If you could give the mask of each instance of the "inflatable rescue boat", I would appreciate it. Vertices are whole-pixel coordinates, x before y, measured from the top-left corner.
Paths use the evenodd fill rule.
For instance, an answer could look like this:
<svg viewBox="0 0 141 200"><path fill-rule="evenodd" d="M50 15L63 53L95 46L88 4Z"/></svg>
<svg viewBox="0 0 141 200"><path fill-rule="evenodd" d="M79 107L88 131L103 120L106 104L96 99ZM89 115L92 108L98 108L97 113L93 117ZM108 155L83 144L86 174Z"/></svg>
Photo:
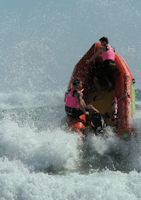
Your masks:
<svg viewBox="0 0 141 200"><path fill-rule="evenodd" d="M74 79L78 79L82 81L84 90L83 95L86 104L90 104L100 111L101 114L108 116L105 120L107 126L111 126L114 130L118 136L125 138L133 134L133 116L135 108L134 82L133 77L128 65L125 61L120 54L116 53L115 62L117 70L118 68L118 73L114 74L115 82L115 87L110 90L102 88L98 93L93 86L93 80L92 69L94 66L90 63L86 62L91 58L94 53L94 49L96 48L95 43L88 51L79 61L74 68L68 87L69 89ZM75 131L80 132L84 130L86 126L85 116L83 114L79 119L75 120L67 119L69 129ZM99 57L95 62L101 62Z"/></svg>

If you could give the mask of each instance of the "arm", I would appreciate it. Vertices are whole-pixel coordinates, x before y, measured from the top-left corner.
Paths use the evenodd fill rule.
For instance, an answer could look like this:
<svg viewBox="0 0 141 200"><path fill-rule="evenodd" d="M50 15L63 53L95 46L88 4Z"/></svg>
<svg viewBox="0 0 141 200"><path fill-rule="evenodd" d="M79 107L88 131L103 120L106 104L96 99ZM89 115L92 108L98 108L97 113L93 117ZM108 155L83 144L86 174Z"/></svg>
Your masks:
<svg viewBox="0 0 141 200"><path fill-rule="evenodd" d="M85 102L83 98L82 97L81 91L79 94L78 92L76 96L78 101L78 102L80 106L80 108L84 114L88 115L89 114L86 110L86 106L87 107Z"/></svg>
<svg viewBox="0 0 141 200"><path fill-rule="evenodd" d="M90 104L91 105L87 105L88 110L90 110L94 112L95 113L99 113L99 112L94 106Z"/></svg>
<svg viewBox="0 0 141 200"><path fill-rule="evenodd" d="M95 59L105 50L103 49L105 48L101 47L95 52L94 51L94 55L92 55L92 56L88 61L87 59L87 63L93 62L94 63L95 63Z"/></svg>

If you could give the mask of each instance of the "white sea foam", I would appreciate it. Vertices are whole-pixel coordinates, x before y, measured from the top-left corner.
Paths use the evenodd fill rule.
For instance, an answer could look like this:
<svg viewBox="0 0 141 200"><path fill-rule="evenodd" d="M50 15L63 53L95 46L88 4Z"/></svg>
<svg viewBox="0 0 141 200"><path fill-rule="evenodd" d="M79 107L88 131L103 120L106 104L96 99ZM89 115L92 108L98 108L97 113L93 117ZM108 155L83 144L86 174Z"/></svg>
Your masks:
<svg viewBox="0 0 141 200"><path fill-rule="evenodd" d="M0 188L1 199L8 200L31 200L58 199L62 200L71 199L80 199L84 200L93 199L104 199L126 199L137 200L141 198L140 185L141 176L140 172L141 168L140 145L140 141L135 139L130 141L120 141L114 136L113 132L109 129L107 131L108 136L104 137L91 135L86 143L90 148L89 153L84 156L82 152L83 146L77 135L68 133L58 127L46 128L44 131L40 130L35 126L30 126L27 124L21 124L7 116L0 121ZM115 159L115 155L110 153L118 150L121 156L120 160ZM83 162L87 162L91 166L86 166ZM111 171L105 168L113 169ZM90 171L86 169L90 167ZM57 120L55 119L52 124Z"/></svg>
<svg viewBox="0 0 141 200"><path fill-rule="evenodd" d="M78 199L85 200L141 200L141 156L140 120L141 116L140 107L140 102L137 103L138 111L135 118L135 123L137 130L137 137L127 141L118 140L109 129L107 137L90 135L84 146L82 142L77 135L68 133L60 128L60 124L61 120L64 116L64 107L63 102L64 86L67 87L71 73L75 64L79 59L96 40L105 35L109 38L110 42L115 48L119 52L124 56L135 76L138 87L140 86L140 53L141 49L140 34L141 30L140 26L141 16L140 9L141 5L140 1L120 0L98 0L94 1L90 0L52 1L33 0L27 1L0 1L0 103L0 200L74 200Z"/></svg>
<svg viewBox="0 0 141 200"><path fill-rule="evenodd" d="M39 132L35 129L31 129L30 127L19 127L17 123L6 119L5 119L0 122L0 157L6 157L10 160L19 160L31 170L41 171L43 170L48 171L48 169L55 170L61 170L67 168L75 168L75 165L79 158L79 153L77 143L78 137L74 134L68 134L60 129L52 130L47 130L43 132Z"/></svg>
<svg viewBox="0 0 141 200"><path fill-rule="evenodd" d="M1 199L9 200L16 200L14 199L23 200L40 200L49 199L53 200L57 199L59 200L74 199L74 200L79 199L85 200L92 199L103 199L107 200L120 199L137 200L141 198L140 183L141 178L141 174L134 171L128 174L119 172L114 172L107 170L100 172L96 172L87 175L83 175L76 173L65 175L58 176L54 176L42 173L33 173L35 172L30 173L19 161L10 161L6 159L0 159L0 186Z"/></svg>

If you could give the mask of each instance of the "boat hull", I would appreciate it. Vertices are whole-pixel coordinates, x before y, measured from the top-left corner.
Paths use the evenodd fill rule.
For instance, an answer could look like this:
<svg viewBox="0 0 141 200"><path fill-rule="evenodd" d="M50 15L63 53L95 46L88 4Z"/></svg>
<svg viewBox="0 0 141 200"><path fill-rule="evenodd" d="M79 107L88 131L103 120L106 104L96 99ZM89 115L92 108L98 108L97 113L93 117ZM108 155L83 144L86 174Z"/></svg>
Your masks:
<svg viewBox="0 0 141 200"><path fill-rule="evenodd" d="M133 77L128 65L122 57L121 55L116 53L116 58L115 60L116 66L118 70L118 76L116 77L114 90L113 89L109 91L105 90L105 91L101 90L98 95L102 97L101 99L95 100L95 96L97 96L97 90L96 92L92 86L91 88L93 74L92 76L92 70L93 66L89 63L87 63L87 60L89 60L93 54L95 46L96 45L92 45L92 46L88 51L79 61L74 68L68 87L71 87L71 85L74 79L78 79L82 80L84 89L84 99L88 105L89 104L90 104L97 108L104 116L105 112L110 117L106 119L106 124L109 125L114 128L116 134L122 137L127 137L132 134L134 129L133 126L133 116L135 108L134 88L133 81ZM113 120L112 118L113 112L113 99L116 97L118 101L117 102L118 113L117 118Z"/></svg>

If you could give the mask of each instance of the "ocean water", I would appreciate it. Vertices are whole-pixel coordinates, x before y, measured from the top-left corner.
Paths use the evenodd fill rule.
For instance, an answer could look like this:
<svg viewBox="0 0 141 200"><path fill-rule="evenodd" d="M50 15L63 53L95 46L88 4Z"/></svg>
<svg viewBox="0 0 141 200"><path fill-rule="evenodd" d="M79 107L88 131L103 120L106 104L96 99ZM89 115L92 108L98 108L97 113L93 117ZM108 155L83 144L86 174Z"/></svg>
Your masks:
<svg viewBox="0 0 141 200"><path fill-rule="evenodd" d="M141 42L140 41L141 30L140 23L141 19L140 2L129 0L122 1L108 0L79 0L75 1L55 0L28 0L23 1L15 0L11 1L5 0L4 2L0 1L0 100L0 200L73 200L77 199L86 200L120 200L124 199L133 200L141 200L141 131L140 120L141 116L140 63ZM136 136L129 141L122 141L117 138L108 126L105 137L90 135L84 144L76 134L65 131L64 116L65 118L64 105L63 100L65 91L74 66L91 45L103 35L108 36L110 41L117 51L121 53L126 60L130 67L136 80L136 112L134 118L134 125L136 128Z"/></svg>

